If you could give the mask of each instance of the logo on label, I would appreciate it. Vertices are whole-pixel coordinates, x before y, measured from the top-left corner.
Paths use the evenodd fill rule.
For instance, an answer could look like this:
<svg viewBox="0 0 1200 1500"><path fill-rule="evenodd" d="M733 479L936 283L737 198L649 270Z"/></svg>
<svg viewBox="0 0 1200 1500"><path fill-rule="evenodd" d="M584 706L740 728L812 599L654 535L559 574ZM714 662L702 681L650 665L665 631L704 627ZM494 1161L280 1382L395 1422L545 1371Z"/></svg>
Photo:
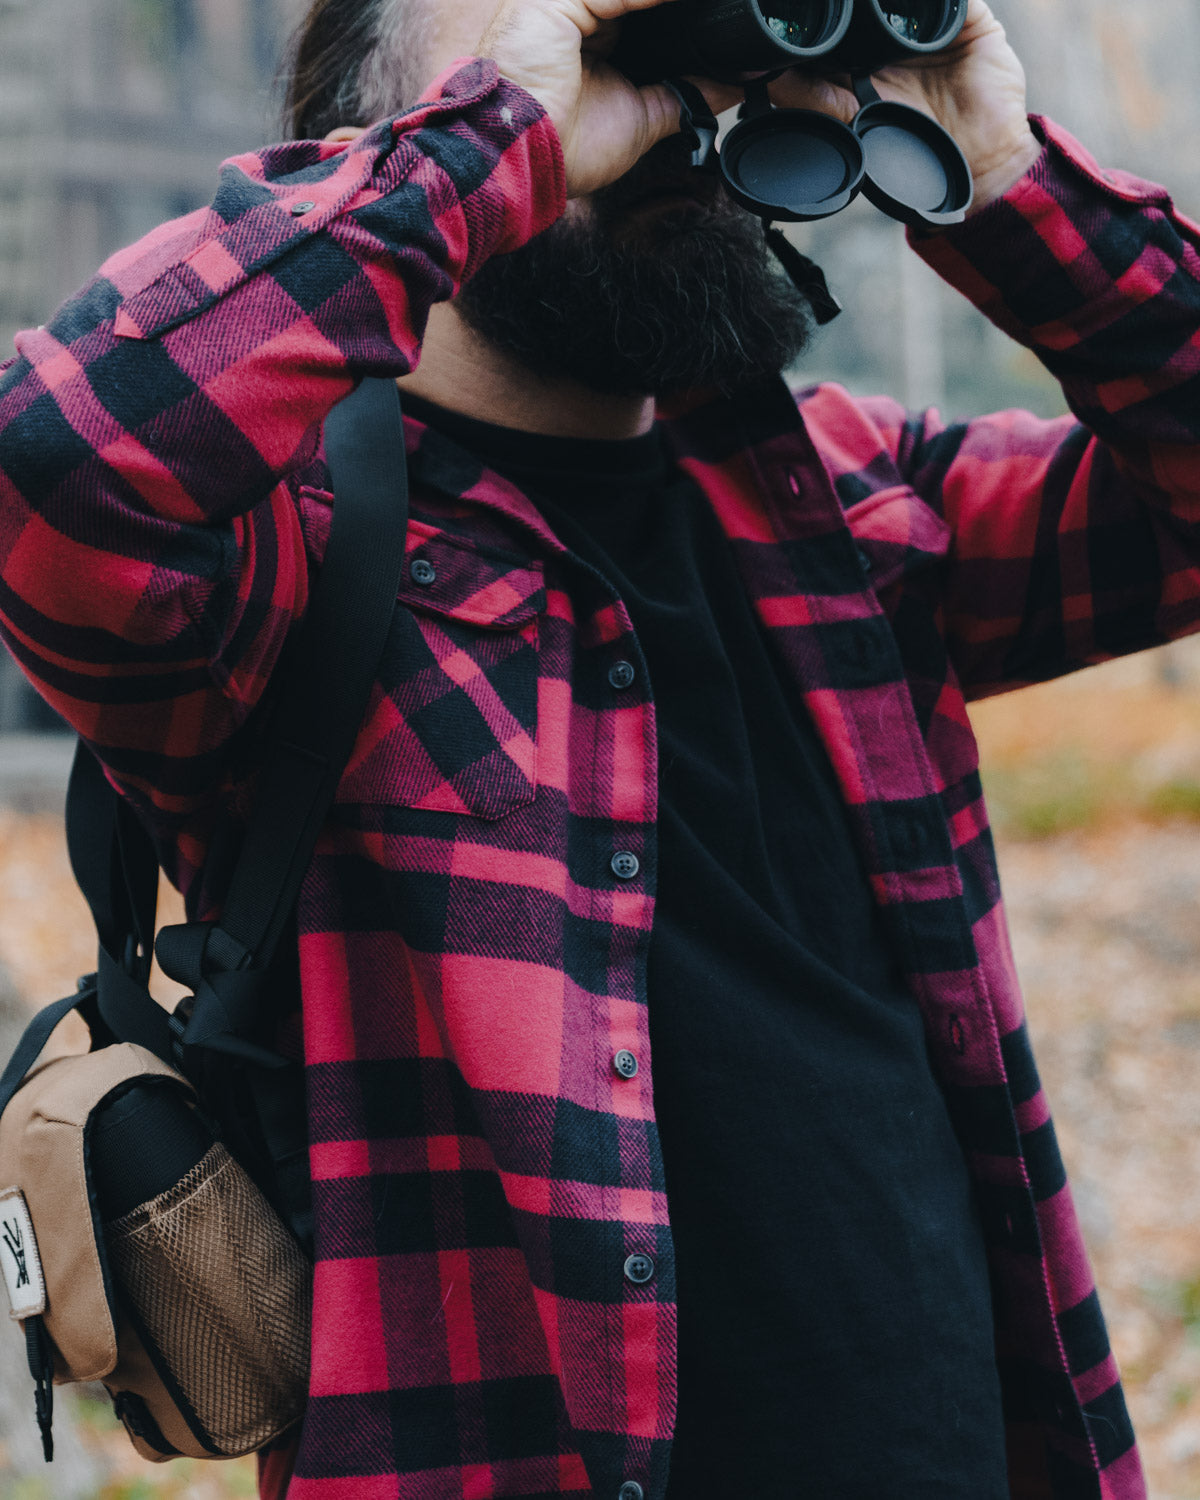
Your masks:
<svg viewBox="0 0 1200 1500"><path fill-rule="evenodd" d="M43 1313L47 1307L44 1275L40 1260L34 1226L22 1193L18 1187L0 1191L0 1270L14 1319L20 1320Z"/></svg>
<svg viewBox="0 0 1200 1500"><path fill-rule="evenodd" d="M15 1261L17 1275L15 1283L16 1289L29 1285L30 1281L22 1230L19 1221L0 1220L3 1242Z"/></svg>

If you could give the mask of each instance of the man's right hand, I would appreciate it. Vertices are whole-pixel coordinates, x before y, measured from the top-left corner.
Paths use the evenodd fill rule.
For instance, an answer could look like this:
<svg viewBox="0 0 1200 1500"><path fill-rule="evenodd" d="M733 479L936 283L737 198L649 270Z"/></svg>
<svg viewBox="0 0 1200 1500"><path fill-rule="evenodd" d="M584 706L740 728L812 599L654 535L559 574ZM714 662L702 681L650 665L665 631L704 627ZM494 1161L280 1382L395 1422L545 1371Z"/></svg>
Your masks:
<svg viewBox="0 0 1200 1500"><path fill-rule="evenodd" d="M604 61L616 40L619 18L629 12L679 0L505 0L479 43L478 55L495 60L503 77L523 87L541 103L558 132L564 152L568 197L585 196L619 178L659 141L679 132L679 101L661 84L638 87ZM715 111L730 107L742 97L740 89L696 79Z"/></svg>

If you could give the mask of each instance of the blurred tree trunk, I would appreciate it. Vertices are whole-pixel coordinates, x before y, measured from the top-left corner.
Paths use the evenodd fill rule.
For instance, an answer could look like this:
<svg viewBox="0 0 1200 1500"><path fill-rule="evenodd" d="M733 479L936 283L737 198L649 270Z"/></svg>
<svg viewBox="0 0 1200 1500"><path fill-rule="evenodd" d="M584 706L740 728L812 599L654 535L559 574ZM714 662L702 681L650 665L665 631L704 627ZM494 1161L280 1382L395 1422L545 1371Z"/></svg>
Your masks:
<svg viewBox="0 0 1200 1500"><path fill-rule="evenodd" d="M23 1480L19 1493L62 1500L93 1500L105 1478L101 1461L84 1447L72 1426L69 1404L62 1399L62 1388L56 1388L54 1432L55 1454L52 1466L44 1462L34 1410L33 1386L26 1361L24 1341L18 1325L9 1318L6 1298L0 1312L0 1428L0 1495L12 1495ZM0 967L0 1066L8 1059L29 1019L29 1011L19 998L6 972Z"/></svg>

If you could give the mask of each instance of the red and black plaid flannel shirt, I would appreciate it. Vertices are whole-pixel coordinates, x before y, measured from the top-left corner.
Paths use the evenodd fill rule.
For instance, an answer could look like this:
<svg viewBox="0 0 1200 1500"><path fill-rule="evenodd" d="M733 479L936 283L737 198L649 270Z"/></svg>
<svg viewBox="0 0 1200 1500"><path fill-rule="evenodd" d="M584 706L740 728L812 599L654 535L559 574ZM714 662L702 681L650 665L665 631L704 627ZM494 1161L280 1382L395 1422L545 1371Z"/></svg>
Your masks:
<svg viewBox="0 0 1200 1500"><path fill-rule="evenodd" d="M676 1396L672 1250L652 1094L644 977L655 891L655 714L643 687L611 688L608 665L637 652L626 610L582 584L529 499L436 434L411 421L412 554L433 566L405 580L382 674L300 901L300 944L317 1240L311 1397L288 1494L298 1500L663 1495ZM1070 139L1043 122L1043 159L1003 200L918 250L1061 378L1082 425L1009 413L953 426L823 387L793 399L778 381L735 401L699 398L667 420L675 455L710 498L784 673L794 674L831 757L975 1180L993 1268L1014 1496L1132 1500L1145 1494L1127 1415L1022 1017L964 700L1195 630L1200 623L1198 237L1157 187L1099 171ZM42 692L84 735L146 819L194 915L209 907L198 874L217 805L237 799L251 778L257 703L301 615L327 530L330 500L319 447L323 417L359 376L410 370L432 301L449 296L484 259L523 243L563 211L560 144L533 100L476 59L451 68L416 109L343 149L293 142L227 164L214 203L119 255L0 371L0 616L10 648ZM633 1251L654 1257L654 1278L635 1286L622 1271ZM613 1070L618 1048L642 1059L632 1080ZM632 879L613 873L617 853L638 856Z"/></svg>

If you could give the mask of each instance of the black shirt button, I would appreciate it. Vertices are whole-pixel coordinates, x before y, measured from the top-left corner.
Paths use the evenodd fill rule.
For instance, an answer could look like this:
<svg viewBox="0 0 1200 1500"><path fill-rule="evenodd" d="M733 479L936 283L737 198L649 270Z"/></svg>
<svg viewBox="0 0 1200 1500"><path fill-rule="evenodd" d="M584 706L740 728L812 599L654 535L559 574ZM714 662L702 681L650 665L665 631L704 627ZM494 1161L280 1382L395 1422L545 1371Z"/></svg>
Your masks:
<svg viewBox="0 0 1200 1500"><path fill-rule="evenodd" d="M632 664L626 660L619 660L610 667L608 673L608 680L613 689L624 690L631 686L635 679L636 673Z"/></svg>
<svg viewBox="0 0 1200 1500"><path fill-rule="evenodd" d="M644 1500L644 1491L642 1486L635 1481L626 1481L621 1487L618 1493L618 1500Z"/></svg>
<svg viewBox="0 0 1200 1500"><path fill-rule="evenodd" d="M653 1279L656 1269L655 1263L652 1257L642 1252L635 1252L626 1259L624 1266L624 1275L629 1282L635 1285L641 1286Z"/></svg>
<svg viewBox="0 0 1200 1500"><path fill-rule="evenodd" d="M627 851L620 851L613 856L610 865L613 874L622 880L630 880L636 877L640 869L640 863L636 855Z"/></svg>
<svg viewBox="0 0 1200 1500"><path fill-rule="evenodd" d="M436 579L436 571L434 567L427 559L417 558L411 563L409 571L412 579L416 584L423 586L430 586Z"/></svg>
<svg viewBox="0 0 1200 1500"><path fill-rule="evenodd" d="M614 1054L613 1061L613 1066L616 1073L623 1079L631 1079L637 1074L639 1065L637 1058L634 1053L626 1049L621 1049Z"/></svg>
<svg viewBox="0 0 1200 1500"><path fill-rule="evenodd" d="M871 559L866 550L861 547L857 549L857 557L860 565L864 572L870 572L872 565Z"/></svg>

